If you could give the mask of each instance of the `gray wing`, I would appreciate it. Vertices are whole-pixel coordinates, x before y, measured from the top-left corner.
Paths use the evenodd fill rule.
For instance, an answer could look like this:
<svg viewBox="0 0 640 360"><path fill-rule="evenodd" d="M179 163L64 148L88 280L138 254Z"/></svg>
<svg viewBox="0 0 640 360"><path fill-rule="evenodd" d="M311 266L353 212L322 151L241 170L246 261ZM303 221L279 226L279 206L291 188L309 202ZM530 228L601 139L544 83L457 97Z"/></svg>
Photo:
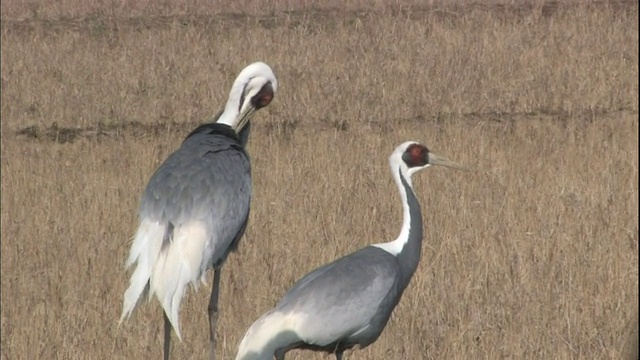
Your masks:
<svg viewBox="0 0 640 360"><path fill-rule="evenodd" d="M379 326L381 317L383 328L393 308L386 309L386 303L396 303L389 297L394 297L397 292L397 284L400 270L394 257L383 250L373 247L367 247L319 268L302 278L294 285L277 306L278 310L295 313L303 313L307 316L300 334L303 340L318 346L323 346L367 330L371 326ZM376 337L383 330L375 329Z"/></svg>
<svg viewBox="0 0 640 360"><path fill-rule="evenodd" d="M196 134L186 140L179 149L168 157L152 176L142 197L140 209L140 217L176 226L195 220L200 220L209 225L211 235L215 240L229 242L221 247L226 249L245 225L248 217L251 194L251 171L248 157L240 145L228 137L212 134Z"/></svg>

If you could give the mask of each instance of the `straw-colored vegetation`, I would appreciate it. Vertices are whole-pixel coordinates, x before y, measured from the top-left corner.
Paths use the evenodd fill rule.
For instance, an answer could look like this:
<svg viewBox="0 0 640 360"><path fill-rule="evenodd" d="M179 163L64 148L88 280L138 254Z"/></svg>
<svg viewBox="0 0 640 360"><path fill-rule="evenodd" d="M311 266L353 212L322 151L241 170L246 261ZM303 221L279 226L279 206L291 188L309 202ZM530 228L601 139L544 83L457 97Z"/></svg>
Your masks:
<svg viewBox="0 0 640 360"><path fill-rule="evenodd" d="M142 307L126 325L117 326L129 274L123 268L136 223L138 200L150 174L196 124L206 121L222 107L234 77L246 64L259 59L272 65L281 87L272 105L256 114L250 144L255 190L249 227L238 252L231 256L223 271L218 352L230 360L247 326L281 297L292 282L315 267L368 244L394 239L401 224L401 206L386 161L397 144L410 139L425 142L432 150L476 169L469 173L432 167L413 180L425 215L425 241L422 263L381 338L369 348L347 354L348 359L622 359L637 351L638 296L638 2L624 3L473 5L460 0L419 7L409 1L347 2L330 1L319 7L307 2L226 1L210 8L209 1L109 2L71 0L37 4L16 0L1 1L2 220L1 225L2 319L1 359L144 359L161 357L162 316L156 300ZM208 351L206 307L211 284L188 292L180 314L184 342L173 342L172 358L206 358ZM326 358L319 354L292 352L291 359Z"/></svg>

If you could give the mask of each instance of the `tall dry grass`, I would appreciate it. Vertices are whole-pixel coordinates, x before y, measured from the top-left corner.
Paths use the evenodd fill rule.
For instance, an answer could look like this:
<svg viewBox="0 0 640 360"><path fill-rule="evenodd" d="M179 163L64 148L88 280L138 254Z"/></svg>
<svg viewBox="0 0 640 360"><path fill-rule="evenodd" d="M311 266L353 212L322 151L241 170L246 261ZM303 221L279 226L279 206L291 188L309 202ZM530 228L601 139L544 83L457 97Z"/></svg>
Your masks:
<svg viewBox="0 0 640 360"><path fill-rule="evenodd" d="M234 76L246 64L260 58L273 66L281 85L274 103L257 115L250 145L255 191L249 228L238 253L232 255L223 271L218 349L225 360L233 357L237 343L249 324L274 303L298 277L319 265L368 244L394 238L400 225L401 206L387 169L387 157L397 144L408 139L422 140L433 150L477 169L472 174L434 168L414 178L425 219L425 242L422 263L380 340L367 349L348 354L349 359L493 359L497 358L620 359L637 350L638 300L638 11L637 4L508 8L475 7L465 12L437 6L418 12L378 9L368 12L304 11L255 16L196 16L173 9L166 17L126 17L115 10L90 16L72 0L20 22L22 2L6 1L2 3L2 88L1 358L147 358L160 356L162 316L155 301L141 308L125 326L117 326L128 275L122 270L136 223L137 201L150 174L195 124L206 120L222 106ZM173 358L203 358L207 355L206 305L209 287L189 291L181 311L184 342L174 343ZM319 358L323 356L298 352L291 359Z"/></svg>
<svg viewBox="0 0 640 360"><path fill-rule="evenodd" d="M200 0L165 0L161 1L143 0L93 1L74 0L42 1L7 0L0 3L1 17L19 20L38 19L65 19L83 17L137 17L160 16L207 16L224 14L237 16L252 15L271 15L283 12L296 14L332 11L386 11L390 9L425 10L425 9L448 12L464 12L471 8L486 8L506 7L531 8L552 10L560 6L582 4L594 4L617 7L632 4L635 0L490 0L486 1L470 0L343 0L325 0L321 1L307 0L218 0L214 1Z"/></svg>

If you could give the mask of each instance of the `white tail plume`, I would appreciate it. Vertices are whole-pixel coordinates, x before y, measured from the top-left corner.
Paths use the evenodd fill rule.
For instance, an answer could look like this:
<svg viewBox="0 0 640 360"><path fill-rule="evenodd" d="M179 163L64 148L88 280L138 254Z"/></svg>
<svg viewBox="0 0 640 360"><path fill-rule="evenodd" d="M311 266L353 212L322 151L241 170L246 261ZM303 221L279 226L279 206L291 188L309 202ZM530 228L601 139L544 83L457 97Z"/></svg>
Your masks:
<svg viewBox="0 0 640 360"><path fill-rule="evenodd" d="M193 222L175 227L171 243L162 247L166 226L147 220L143 220L133 242L131 254L127 262L127 267L137 261L137 266L131 278L131 284L124 296L124 306L121 321L126 317L128 318L134 309L147 284L149 284L149 299L154 293L159 300L179 339L181 340L179 321L179 308L188 283L196 285L202 274L202 263L207 237L206 227L201 222Z"/></svg>

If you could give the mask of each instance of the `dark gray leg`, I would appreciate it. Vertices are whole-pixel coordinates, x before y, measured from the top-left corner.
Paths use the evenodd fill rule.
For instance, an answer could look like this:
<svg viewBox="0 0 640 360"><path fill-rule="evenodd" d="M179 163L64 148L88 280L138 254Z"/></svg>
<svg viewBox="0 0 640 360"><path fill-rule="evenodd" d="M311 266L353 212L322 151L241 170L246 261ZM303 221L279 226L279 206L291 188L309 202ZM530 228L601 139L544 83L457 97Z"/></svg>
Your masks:
<svg viewBox="0 0 640 360"><path fill-rule="evenodd" d="M337 360L342 360L343 358L343 353L344 352L340 351L335 353L336 359Z"/></svg>
<svg viewBox="0 0 640 360"><path fill-rule="evenodd" d="M221 273L221 269L214 269L214 277L212 291L208 307L208 311L210 326L210 342L211 346L210 351L210 360L215 360L215 350L216 346L215 335L216 325L218 317L218 308L219 288Z"/></svg>
<svg viewBox="0 0 640 360"><path fill-rule="evenodd" d="M172 327L170 322L169 319L163 309L164 321L164 349L163 358L164 360L168 360L169 358L170 345L171 337L171 333Z"/></svg>
<svg viewBox="0 0 640 360"><path fill-rule="evenodd" d="M277 360L284 360L285 358L285 351L281 350L277 350L274 355L276 359Z"/></svg>

